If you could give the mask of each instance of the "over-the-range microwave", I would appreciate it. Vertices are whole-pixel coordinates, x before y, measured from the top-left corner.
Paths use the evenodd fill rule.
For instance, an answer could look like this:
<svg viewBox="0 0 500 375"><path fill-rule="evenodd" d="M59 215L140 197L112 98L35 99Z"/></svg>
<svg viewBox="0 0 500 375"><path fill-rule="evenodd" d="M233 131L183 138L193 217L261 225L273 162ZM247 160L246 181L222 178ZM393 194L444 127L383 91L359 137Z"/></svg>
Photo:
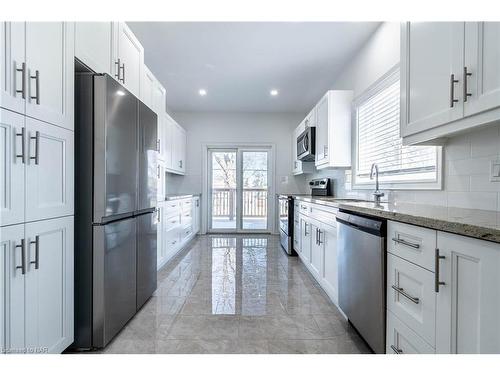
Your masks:
<svg viewBox="0 0 500 375"><path fill-rule="evenodd" d="M297 158L302 161L315 161L315 127L307 127L304 132L300 134L297 138Z"/></svg>

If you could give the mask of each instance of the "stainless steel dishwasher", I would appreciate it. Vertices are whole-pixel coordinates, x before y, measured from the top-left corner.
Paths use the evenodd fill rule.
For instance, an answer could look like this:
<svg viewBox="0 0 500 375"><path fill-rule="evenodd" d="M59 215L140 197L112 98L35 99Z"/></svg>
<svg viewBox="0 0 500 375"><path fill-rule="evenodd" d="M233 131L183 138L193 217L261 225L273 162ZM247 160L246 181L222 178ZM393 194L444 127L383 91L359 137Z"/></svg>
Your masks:
<svg viewBox="0 0 500 375"><path fill-rule="evenodd" d="M384 221L360 216L346 212L337 213L338 231L339 293L339 306L346 315L350 322L365 340L375 353L385 353L386 301L386 259L385 238L386 226Z"/></svg>

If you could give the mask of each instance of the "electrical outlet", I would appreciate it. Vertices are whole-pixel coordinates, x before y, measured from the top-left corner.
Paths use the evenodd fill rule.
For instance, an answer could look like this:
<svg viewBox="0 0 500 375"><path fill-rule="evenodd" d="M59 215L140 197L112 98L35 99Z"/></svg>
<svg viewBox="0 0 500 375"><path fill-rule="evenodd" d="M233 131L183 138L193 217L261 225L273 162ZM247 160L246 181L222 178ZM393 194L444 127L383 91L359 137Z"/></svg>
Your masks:
<svg viewBox="0 0 500 375"><path fill-rule="evenodd" d="M496 160L492 160L490 164L490 181L495 182L500 182L500 159L494 159Z"/></svg>

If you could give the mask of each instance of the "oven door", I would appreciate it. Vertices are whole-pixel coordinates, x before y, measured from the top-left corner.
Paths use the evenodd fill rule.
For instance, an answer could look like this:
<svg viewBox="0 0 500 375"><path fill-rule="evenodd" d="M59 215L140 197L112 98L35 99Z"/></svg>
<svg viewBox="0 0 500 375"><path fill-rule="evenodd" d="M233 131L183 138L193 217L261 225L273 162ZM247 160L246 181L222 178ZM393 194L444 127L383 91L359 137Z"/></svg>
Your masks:
<svg viewBox="0 0 500 375"><path fill-rule="evenodd" d="M288 236L289 229L288 222L289 224L289 220L288 213L289 215L288 206L288 197L279 197L278 199L279 213L279 222L280 230L285 233L284 234Z"/></svg>

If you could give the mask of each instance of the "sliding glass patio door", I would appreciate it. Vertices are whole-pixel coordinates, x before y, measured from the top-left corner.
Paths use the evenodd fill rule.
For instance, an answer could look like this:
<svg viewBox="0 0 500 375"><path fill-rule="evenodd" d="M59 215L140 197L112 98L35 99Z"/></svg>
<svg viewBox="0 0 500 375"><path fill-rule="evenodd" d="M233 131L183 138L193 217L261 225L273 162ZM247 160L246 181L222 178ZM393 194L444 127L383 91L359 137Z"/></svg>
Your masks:
<svg viewBox="0 0 500 375"><path fill-rule="evenodd" d="M229 148L227 149L209 149L209 171L208 175L209 197L209 231L214 232L268 232L270 208L269 200L270 162L270 149L262 148Z"/></svg>

